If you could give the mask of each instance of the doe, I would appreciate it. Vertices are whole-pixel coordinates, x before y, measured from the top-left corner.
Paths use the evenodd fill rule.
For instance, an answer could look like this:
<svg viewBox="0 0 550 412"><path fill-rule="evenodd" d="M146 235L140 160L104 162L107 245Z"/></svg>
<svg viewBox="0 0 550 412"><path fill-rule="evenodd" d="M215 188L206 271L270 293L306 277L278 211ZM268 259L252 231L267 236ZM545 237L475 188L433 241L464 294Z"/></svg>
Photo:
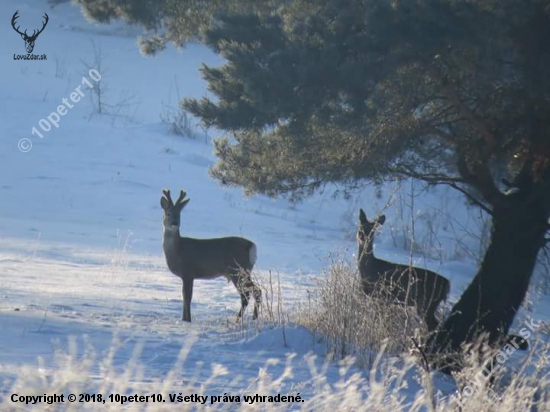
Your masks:
<svg viewBox="0 0 550 412"><path fill-rule="evenodd" d="M385 222L385 216L381 215L372 222L368 220L363 210L360 209L357 239L359 248L358 253L358 264L364 292L368 295L380 293L384 296L407 306L415 306L419 316L424 319L430 332L436 329L438 322L435 315L436 310L439 304L447 299L450 288L450 281L435 272L406 265L397 264L376 258L373 252L373 244L374 236L379 226Z"/></svg>

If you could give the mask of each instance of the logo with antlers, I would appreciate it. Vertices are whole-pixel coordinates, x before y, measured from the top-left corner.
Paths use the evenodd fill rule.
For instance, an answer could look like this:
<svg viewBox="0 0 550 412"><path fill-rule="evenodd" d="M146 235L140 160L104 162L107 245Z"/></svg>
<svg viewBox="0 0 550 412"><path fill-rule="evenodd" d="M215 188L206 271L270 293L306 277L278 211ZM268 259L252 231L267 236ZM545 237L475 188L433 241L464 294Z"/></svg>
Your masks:
<svg viewBox="0 0 550 412"><path fill-rule="evenodd" d="M27 35L27 29L23 32L19 31L19 26L15 27L16 21L18 17L18 11L16 11L13 16L11 22L13 29L18 33L19 33L25 42L25 46L28 54L32 53L34 48L35 42L40 33L44 30L49 20L48 14L44 13L45 20L41 29L37 31L33 29L33 33L31 36Z"/></svg>

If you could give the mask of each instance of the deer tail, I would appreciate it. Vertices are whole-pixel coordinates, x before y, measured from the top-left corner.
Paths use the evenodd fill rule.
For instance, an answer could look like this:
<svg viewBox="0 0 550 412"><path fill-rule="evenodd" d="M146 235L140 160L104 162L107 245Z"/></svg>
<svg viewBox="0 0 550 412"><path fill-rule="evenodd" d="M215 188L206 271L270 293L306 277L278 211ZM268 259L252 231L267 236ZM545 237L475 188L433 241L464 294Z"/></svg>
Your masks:
<svg viewBox="0 0 550 412"><path fill-rule="evenodd" d="M249 260L251 267L255 265L257 258L257 248L255 244L253 243L252 243L249 249Z"/></svg>

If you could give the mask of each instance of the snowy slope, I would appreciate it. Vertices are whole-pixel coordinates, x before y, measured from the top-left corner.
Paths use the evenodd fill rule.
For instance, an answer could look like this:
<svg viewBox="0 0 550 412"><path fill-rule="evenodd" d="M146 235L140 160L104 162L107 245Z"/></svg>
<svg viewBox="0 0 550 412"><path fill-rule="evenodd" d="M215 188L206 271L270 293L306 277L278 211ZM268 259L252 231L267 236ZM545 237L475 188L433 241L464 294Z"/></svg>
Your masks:
<svg viewBox="0 0 550 412"><path fill-rule="evenodd" d="M244 198L241 191L222 188L208 176L208 167L215 161L210 143L167 134L158 117L166 103L176 105L177 87L181 96L199 97L209 94L198 70L202 63L221 64L221 59L203 47L191 45L181 52L171 48L153 59L140 56L135 41L136 30L123 25L95 26L85 21L77 9L66 3L52 9L43 1L0 2L4 24L19 9L21 27L39 27L44 10L49 14L49 24L37 40L34 53L49 56L43 61L13 60L13 54L24 54L24 43L8 24L0 25L1 46L0 114L3 132L0 139L0 325L0 376L12 382L26 365L47 380L66 367L55 355L58 350L71 352L71 338L76 339L76 356L81 359L89 343L98 356L88 372L97 386L104 366L101 361L113 346L119 347L112 361L113 368L121 374L135 357L145 369L135 377L136 384L166 379L176 386L192 380L203 382L212 374L211 365L222 364L229 371L208 387L214 393L243 390L264 371L269 358L280 361L266 369L275 378L284 374L286 357L294 352L299 360L281 387L313 397L315 387L309 365L301 358L310 351L318 353L317 367L324 363L322 349L306 330L294 327L254 332L254 326L244 329L233 323L240 299L232 286L222 279L195 283L192 325L181 323L181 282L167 271L162 254L160 194L162 188L185 189L192 200L182 216L182 234L195 237L244 236L259 244L258 277L265 279L278 272L286 311L305 300L308 290L333 253L351 256L356 248L352 234L359 206L372 215L382 210L393 190L388 184L379 199L369 187L350 200L332 199L330 190L298 205L262 197ZM438 251L430 250L427 258L414 253L414 261L450 277L455 299L476 270L474 260L460 249L476 248L480 222L475 214L468 212L455 194L442 190L425 194L414 206L415 218L430 224L437 237ZM115 105L130 94L132 104L102 115L95 114L90 91L82 87L85 96L42 139L30 132L82 83L83 75L91 82L85 62L93 62L93 44L101 49L104 64L101 73L106 102ZM395 261L408 262L410 255L401 245L407 236L386 228L379 236L376 254ZM410 211L392 206L385 211L389 221L409 221ZM186 344L194 343L181 368L168 376ZM333 363L325 372L330 383L340 379L339 368ZM17 149L20 139L30 139L33 148L26 154ZM425 240L431 232L418 227L416 235ZM435 209L445 209L445 215L437 215Z"/></svg>

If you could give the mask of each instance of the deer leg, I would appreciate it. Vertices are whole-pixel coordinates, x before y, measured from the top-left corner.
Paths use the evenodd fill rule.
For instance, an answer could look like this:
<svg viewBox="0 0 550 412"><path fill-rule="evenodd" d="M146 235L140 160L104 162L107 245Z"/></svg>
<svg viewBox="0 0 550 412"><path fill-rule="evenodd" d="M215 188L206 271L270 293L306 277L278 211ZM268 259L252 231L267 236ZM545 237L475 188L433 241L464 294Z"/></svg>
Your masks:
<svg viewBox="0 0 550 412"><path fill-rule="evenodd" d="M241 289L241 300L242 306L237 318L239 318L243 315L249 302L250 297L251 293L255 300L253 314L253 320L256 320L258 318L259 310L261 302L261 289L257 286L249 279Z"/></svg>
<svg viewBox="0 0 550 412"><path fill-rule="evenodd" d="M243 316L249 301L250 294L250 290L246 288L242 288L245 290L240 291L241 303L241 308L238 313L237 317L239 320Z"/></svg>
<svg viewBox="0 0 550 412"><path fill-rule="evenodd" d="M191 305L193 290L193 283L194 279L183 279L182 293L183 297L183 311L182 320L184 321L191 322Z"/></svg>
<svg viewBox="0 0 550 412"><path fill-rule="evenodd" d="M250 296L250 290L249 285L243 280L245 279L239 279L237 288L239 292L241 299L241 308L237 316L237 319L239 319L243 316L246 309L248 305Z"/></svg>
<svg viewBox="0 0 550 412"><path fill-rule="evenodd" d="M253 320L256 320L258 317L261 301L261 289L252 281L251 276L250 270L246 270L243 277L242 282L244 286L243 290L246 295L246 304L248 303L251 292L255 300L254 307L253 316ZM246 306L245 305L243 309L243 313Z"/></svg>
<svg viewBox="0 0 550 412"><path fill-rule="evenodd" d="M237 315L237 321L242 318L248 304L250 295L250 288L248 287L248 283L239 270L235 270L235 272L230 274L229 277L232 282L236 288L240 296L241 300L241 307Z"/></svg>
<svg viewBox="0 0 550 412"><path fill-rule="evenodd" d="M261 295L262 297L261 289L251 281L252 288L253 294L255 301L254 307L253 318L254 320L258 318L258 315L261 302Z"/></svg>

